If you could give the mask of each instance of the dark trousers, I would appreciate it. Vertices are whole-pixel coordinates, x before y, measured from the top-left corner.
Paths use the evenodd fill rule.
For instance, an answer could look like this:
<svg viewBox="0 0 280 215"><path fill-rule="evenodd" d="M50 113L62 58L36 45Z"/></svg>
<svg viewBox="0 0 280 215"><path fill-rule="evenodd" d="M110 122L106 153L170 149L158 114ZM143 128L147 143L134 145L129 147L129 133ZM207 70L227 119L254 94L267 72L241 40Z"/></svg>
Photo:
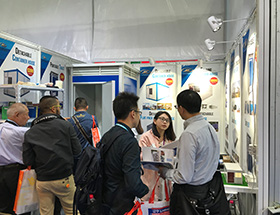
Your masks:
<svg viewBox="0 0 280 215"><path fill-rule="evenodd" d="M12 214L14 215L15 214L13 210L17 187L19 175L19 171L26 168L26 166L19 164L9 164L11 165L0 166L0 212ZM29 214L31 213L27 213L25 214Z"/></svg>
<svg viewBox="0 0 280 215"><path fill-rule="evenodd" d="M217 171L214 175L212 180L204 185L200 185L196 186L185 184L184 185L174 184L173 191L171 195L170 204L170 215L202 215L206 214L217 215L229 215L230 213L229 204L226 198L224 187L222 180L221 173ZM214 195L214 199L212 198Z"/></svg>

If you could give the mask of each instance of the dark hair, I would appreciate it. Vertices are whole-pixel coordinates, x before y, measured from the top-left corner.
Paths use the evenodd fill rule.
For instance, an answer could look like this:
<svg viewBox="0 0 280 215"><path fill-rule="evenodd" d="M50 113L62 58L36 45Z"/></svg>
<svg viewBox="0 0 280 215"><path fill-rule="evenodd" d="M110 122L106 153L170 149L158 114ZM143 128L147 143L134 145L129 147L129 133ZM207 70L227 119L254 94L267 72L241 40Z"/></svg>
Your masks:
<svg viewBox="0 0 280 215"><path fill-rule="evenodd" d="M42 114L47 113L45 112L49 112L51 107L57 105L57 103L58 99L54 96L44 96L40 99L39 106L41 115Z"/></svg>
<svg viewBox="0 0 280 215"><path fill-rule="evenodd" d="M170 122L169 126L165 131L165 136L167 139L168 140L174 141L176 138L176 136L173 129L173 125L171 117L169 113L165 111L159 111L159 113L158 111L154 117L155 121L156 120L163 114L166 114L168 117ZM160 135L156 127L155 123L154 122L152 128L153 134L159 138L160 138Z"/></svg>
<svg viewBox="0 0 280 215"><path fill-rule="evenodd" d="M178 107L181 106L184 108L191 114L200 112L202 99L201 99L200 95L196 92L191 90L185 90L181 92L180 92L177 97L177 103Z"/></svg>
<svg viewBox="0 0 280 215"><path fill-rule="evenodd" d="M119 120L119 119L123 120L127 118L130 111L134 109L137 110L138 107L137 102L139 98L139 97L132 93L124 92L122 92L118 94L118 96L114 99L113 104L113 109L115 117Z"/></svg>
<svg viewBox="0 0 280 215"><path fill-rule="evenodd" d="M74 103L76 110L82 109L85 109L88 105L88 104L85 98L79 97L75 99L75 105Z"/></svg>

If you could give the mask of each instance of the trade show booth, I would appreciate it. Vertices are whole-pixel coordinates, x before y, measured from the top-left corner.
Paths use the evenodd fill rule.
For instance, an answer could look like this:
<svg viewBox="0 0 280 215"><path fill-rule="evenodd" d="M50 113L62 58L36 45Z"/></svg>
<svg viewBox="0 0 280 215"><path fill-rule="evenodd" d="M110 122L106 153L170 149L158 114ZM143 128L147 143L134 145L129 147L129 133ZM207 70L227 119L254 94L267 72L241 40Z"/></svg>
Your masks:
<svg viewBox="0 0 280 215"><path fill-rule="evenodd" d="M123 12L114 13L114 9L125 5L112 1L110 5L100 1L89 1L84 5L76 4L91 22L83 27L83 31L68 37L68 28L57 34L57 41L64 45L56 46L48 42L44 46L4 32L0 32L0 99L1 113L0 122L7 120L7 109L13 102L22 102L28 106L30 117L29 123L39 115L38 100L44 95L55 95L62 106L61 116L70 118L74 113L74 102L77 97L84 97L89 105L88 113L95 115L102 135L117 123L113 113L112 102L119 92L131 92L139 96L138 106L142 113L141 121L144 131L148 131L152 125L155 114L161 110L167 111L171 116L177 139L184 130L183 121L174 106L177 105L176 97L182 90L189 89L198 93L202 99L201 114L216 130L220 144L220 165L224 167L222 176L232 214L273 214L280 213L279 204L280 199L279 166L278 155L280 151L279 143L279 82L278 37L280 4L276 1L253 0L236 2L216 0L217 8L207 9L212 4L209 0L206 5L200 2L189 1L164 4L163 9L167 14L149 13L142 8L142 12L149 15L144 18L135 12L124 17ZM14 28L8 32L25 38L29 34ZM30 26L26 28L41 36L44 32ZM187 3L194 5L199 14L195 16ZM77 32L79 22L77 25L68 27ZM62 20L56 27L65 26ZM159 3L150 3L151 9ZM198 10L199 2L204 10ZM135 15L135 24L132 19ZM83 43L81 38L86 38ZM185 10L190 14L186 15ZM101 14L111 14L106 16Z"/></svg>

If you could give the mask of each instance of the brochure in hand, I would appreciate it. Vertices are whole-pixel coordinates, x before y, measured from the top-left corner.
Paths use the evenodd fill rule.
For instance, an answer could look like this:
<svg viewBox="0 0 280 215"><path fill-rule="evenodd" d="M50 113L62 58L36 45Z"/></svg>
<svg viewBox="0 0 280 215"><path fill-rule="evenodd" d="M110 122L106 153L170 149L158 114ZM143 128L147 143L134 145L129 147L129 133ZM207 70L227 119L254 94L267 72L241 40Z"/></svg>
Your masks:
<svg viewBox="0 0 280 215"><path fill-rule="evenodd" d="M142 147L142 151L143 159L142 163L144 168L158 171L158 166L163 166L169 168L173 168L174 160L174 150L172 149L155 148L151 147Z"/></svg>

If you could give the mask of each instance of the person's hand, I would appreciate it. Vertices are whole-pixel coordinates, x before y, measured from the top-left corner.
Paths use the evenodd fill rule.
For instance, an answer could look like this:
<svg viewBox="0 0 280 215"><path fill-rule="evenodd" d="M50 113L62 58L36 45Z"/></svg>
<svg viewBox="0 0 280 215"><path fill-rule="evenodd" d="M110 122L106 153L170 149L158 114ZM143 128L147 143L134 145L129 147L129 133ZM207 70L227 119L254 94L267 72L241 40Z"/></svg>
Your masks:
<svg viewBox="0 0 280 215"><path fill-rule="evenodd" d="M157 166L158 170L158 172L161 178L162 177L164 180L166 177L166 173L168 169L168 168L161 166Z"/></svg>

